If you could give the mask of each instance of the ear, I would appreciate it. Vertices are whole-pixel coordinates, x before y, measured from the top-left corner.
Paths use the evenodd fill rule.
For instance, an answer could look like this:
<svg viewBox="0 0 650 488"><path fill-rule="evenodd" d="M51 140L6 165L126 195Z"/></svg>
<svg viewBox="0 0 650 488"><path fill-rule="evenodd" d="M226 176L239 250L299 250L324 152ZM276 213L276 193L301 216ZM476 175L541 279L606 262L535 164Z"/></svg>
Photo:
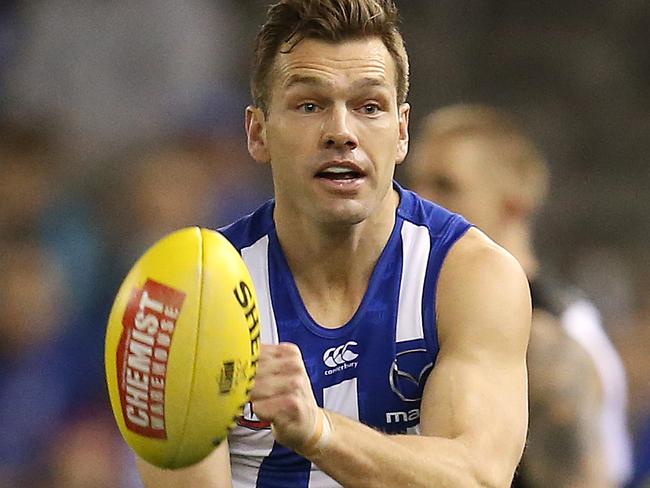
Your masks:
<svg viewBox="0 0 650 488"><path fill-rule="evenodd" d="M408 130L409 126L410 106L408 103L404 103L399 106L399 131L398 148L396 156L395 164L399 164L403 162L407 154L409 146L409 134Z"/></svg>
<svg viewBox="0 0 650 488"><path fill-rule="evenodd" d="M259 107L249 106L246 109L245 125L247 136L247 143L248 151L255 161L262 163L266 163L270 161L270 156L267 145L266 132L265 117L263 112Z"/></svg>
<svg viewBox="0 0 650 488"><path fill-rule="evenodd" d="M531 213L529 202L519 194L510 192L503 197L503 208L504 216L509 220L525 220L529 218Z"/></svg>

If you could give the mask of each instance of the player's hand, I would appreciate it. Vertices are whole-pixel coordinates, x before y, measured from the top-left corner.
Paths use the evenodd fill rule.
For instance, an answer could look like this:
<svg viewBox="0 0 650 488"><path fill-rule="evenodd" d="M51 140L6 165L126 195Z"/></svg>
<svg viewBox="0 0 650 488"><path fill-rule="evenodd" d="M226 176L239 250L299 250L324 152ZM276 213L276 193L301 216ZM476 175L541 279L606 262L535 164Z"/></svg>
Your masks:
<svg viewBox="0 0 650 488"><path fill-rule="evenodd" d="M254 387L250 396L256 415L262 420L271 422L276 440L283 445L300 452L312 435L316 421L318 409L299 348L293 343L281 343L277 345L262 345Z"/></svg>

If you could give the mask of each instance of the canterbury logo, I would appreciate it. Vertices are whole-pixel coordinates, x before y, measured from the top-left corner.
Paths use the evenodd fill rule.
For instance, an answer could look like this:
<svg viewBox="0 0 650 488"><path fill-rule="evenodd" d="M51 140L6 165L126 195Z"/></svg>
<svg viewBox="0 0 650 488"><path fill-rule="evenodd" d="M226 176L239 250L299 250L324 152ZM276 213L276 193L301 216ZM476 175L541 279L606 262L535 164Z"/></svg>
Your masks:
<svg viewBox="0 0 650 488"><path fill-rule="evenodd" d="M354 341L349 341L345 344L337 347L327 349L323 355L323 360L326 365L331 368L334 368L347 362L353 361L359 355L348 348L359 345Z"/></svg>

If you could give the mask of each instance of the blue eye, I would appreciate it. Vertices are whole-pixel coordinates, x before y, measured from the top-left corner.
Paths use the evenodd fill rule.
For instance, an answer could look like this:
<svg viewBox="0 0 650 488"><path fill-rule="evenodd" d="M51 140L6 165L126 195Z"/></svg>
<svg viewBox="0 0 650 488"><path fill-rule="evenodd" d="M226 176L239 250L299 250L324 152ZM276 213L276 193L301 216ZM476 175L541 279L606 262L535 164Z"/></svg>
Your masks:
<svg viewBox="0 0 650 488"><path fill-rule="evenodd" d="M372 104L367 104L362 107L362 109L363 113L369 115L373 115L378 113L380 109L378 105L377 104L371 103Z"/></svg>
<svg viewBox="0 0 650 488"><path fill-rule="evenodd" d="M314 103L308 102L310 103L305 103L299 106L300 110L301 110L306 113L313 113L317 112L318 108L318 106Z"/></svg>

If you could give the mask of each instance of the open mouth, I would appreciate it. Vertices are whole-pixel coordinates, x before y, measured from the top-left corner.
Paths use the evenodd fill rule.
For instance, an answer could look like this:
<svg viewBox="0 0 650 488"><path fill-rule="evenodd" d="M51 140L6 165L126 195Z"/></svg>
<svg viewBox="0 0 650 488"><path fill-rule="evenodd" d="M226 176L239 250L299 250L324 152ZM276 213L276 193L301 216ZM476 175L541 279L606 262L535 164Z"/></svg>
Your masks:
<svg viewBox="0 0 650 488"><path fill-rule="evenodd" d="M350 180L360 178L363 174L359 171L345 167L332 166L324 170L317 173L315 177L331 180Z"/></svg>
<svg viewBox="0 0 650 488"><path fill-rule="evenodd" d="M357 164L350 160L333 160L323 164L314 175L317 178L335 182L351 182L362 179L366 176L362 169Z"/></svg>

